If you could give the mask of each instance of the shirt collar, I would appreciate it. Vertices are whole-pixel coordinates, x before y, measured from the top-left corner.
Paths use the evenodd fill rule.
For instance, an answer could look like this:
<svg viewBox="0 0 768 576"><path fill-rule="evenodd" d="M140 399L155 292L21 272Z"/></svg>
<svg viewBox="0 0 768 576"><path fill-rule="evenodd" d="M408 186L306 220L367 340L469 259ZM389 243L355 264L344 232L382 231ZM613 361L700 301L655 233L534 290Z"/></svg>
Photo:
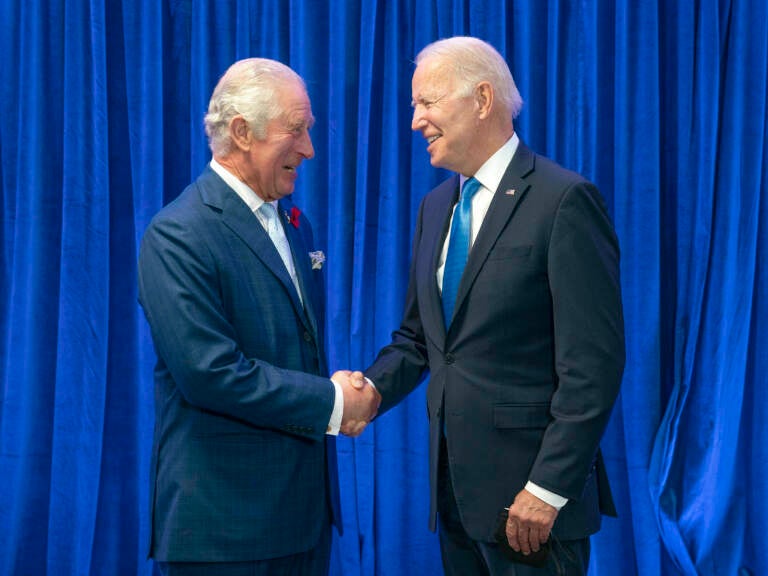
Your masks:
<svg viewBox="0 0 768 576"><path fill-rule="evenodd" d="M250 187L240 180L232 173L219 163L213 158L211 158L210 165L211 169L224 180L225 183L236 192L238 196L242 199L253 213L258 213L259 208L265 203ZM277 210L277 200L272 202Z"/></svg>
<svg viewBox="0 0 768 576"><path fill-rule="evenodd" d="M513 132L512 136L478 169L474 176L481 184L485 188L494 193L498 188L506 170L514 155L519 145L519 139L516 133ZM460 185L462 188L464 183L468 178L460 174Z"/></svg>

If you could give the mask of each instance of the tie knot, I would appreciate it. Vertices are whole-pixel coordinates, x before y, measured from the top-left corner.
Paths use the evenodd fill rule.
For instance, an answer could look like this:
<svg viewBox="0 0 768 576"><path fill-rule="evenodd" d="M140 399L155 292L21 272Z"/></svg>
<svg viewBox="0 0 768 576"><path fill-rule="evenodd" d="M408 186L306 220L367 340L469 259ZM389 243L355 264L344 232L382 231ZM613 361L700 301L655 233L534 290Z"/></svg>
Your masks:
<svg viewBox="0 0 768 576"><path fill-rule="evenodd" d="M278 220L277 215L277 211L274 205L268 202L264 202L259 208L259 212L260 211L268 227L272 230L276 229Z"/></svg>
<svg viewBox="0 0 768 576"><path fill-rule="evenodd" d="M481 185L479 181L473 177L471 177L465 181L462 189L461 198L462 203L471 201L471 200L474 195L479 189Z"/></svg>
<svg viewBox="0 0 768 576"><path fill-rule="evenodd" d="M276 209L272 203L268 202L264 202L259 209L266 218L270 220L276 218L277 213Z"/></svg>

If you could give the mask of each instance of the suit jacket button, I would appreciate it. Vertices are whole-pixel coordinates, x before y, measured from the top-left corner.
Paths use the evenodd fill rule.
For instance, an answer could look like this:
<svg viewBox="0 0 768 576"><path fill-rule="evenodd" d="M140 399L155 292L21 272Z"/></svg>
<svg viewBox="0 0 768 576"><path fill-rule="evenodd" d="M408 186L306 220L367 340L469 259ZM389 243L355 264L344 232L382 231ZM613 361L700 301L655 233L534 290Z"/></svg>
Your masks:
<svg viewBox="0 0 768 576"><path fill-rule="evenodd" d="M306 342L310 342L312 341L312 337L310 333L308 331L304 331L303 338Z"/></svg>
<svg viewBox="0 0 768 576"><path fill-rule="evenodd" d="M455 359L453 354L451 353L447 353L445 356L445 360L446 364L453 364Z"/></svg>

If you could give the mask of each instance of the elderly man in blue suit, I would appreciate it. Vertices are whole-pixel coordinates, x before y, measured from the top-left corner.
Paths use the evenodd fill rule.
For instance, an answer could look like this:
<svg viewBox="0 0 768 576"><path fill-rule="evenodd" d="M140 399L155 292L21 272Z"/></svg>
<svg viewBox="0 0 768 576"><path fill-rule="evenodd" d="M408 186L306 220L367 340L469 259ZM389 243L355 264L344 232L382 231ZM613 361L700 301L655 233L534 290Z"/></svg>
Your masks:
<svg viewBox="0 0 768 576"><path fill-rule="evenodd" d="M601 513L615 513L598 446L618 392L624 364L623 318L620 292L618 243L602 199L594 185L529 150L514 132L512 120L523 105L505 60L491 46L475 38L457 37L430 44L418 56L412 81L413 129L424 135L432 164L457 173L425 196L418 215L405 311L401 325L366 373L382 396L381 412L392 407L416 387L427 369L431 373L427 394L430 434L431 529L438 527L444 568L447 575L525 576L585 573L589 562L589 535L599 529Z"/></svg>
<svg viewBox="0 0 768 576"><path fill-rule="evenodd" d="M355 436L376 413L377 398L358 373L338 372L328 380L323 344L322 253L315 246L309 221L290 201L301 162L314 156L309 130L314 120L303 80L289 68L272 60L253 58L234 63L215 87L204 122L213 158L200 177L154 217L143 238L139 260L139 297L151 330L158 359L155 370L155 428L151 474L151 555L166 575L249 575L288 574L322 576L328 573L331 523L340 527L334 437L340 431Z"/></svg>

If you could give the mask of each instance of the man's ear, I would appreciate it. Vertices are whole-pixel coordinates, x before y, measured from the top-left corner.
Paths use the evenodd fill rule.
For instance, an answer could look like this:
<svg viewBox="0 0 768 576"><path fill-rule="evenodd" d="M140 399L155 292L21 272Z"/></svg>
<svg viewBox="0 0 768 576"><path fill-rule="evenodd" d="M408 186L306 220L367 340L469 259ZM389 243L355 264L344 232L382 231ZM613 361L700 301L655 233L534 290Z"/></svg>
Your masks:
<svg viewBox="0 0 768 576"><path fill-rule="evenodd" d="M248 150L251 146L253 135L249 125L243 117L238 115L231 120L229 126L230 134L233 144L238 148L244 150Z"/></svg>
<svg viewBox="0 0 768 576"><path fill-rule="evenodd" d="M493 106L494 94L493 87L488 81L484 81L477 84L474 91L475 102L478 109L478 118L485 119L490 115Z"/></svg>

